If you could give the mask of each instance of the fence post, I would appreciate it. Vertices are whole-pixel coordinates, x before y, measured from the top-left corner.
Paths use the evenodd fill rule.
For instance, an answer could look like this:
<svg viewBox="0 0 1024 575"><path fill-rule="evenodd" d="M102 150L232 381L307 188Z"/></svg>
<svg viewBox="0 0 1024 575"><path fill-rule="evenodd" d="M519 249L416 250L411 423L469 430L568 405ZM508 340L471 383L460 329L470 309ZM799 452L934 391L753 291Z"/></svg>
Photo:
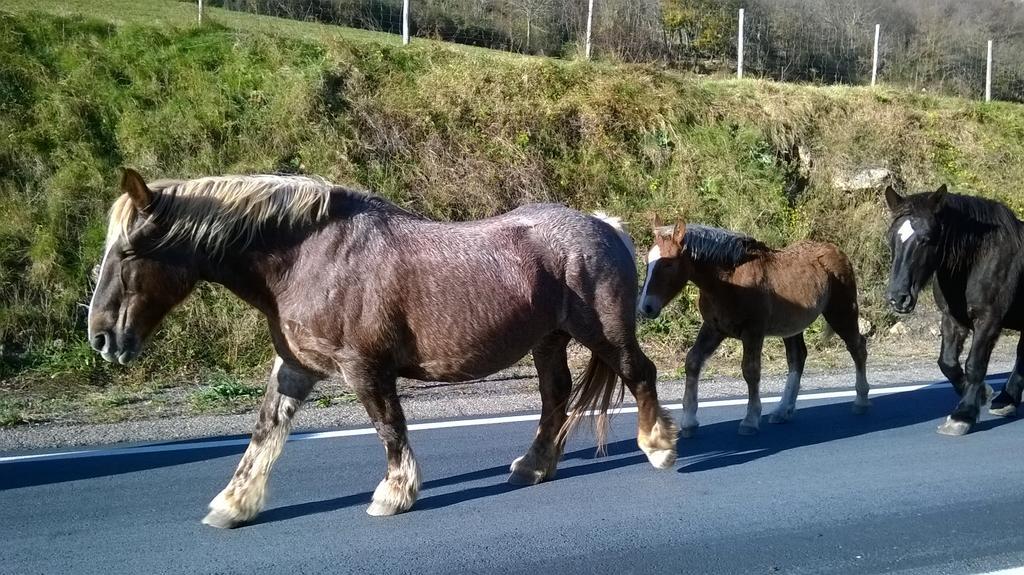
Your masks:
<svg viewBox="0 0 1024 575"><path fill-rule="evenodd" d="M873 51L872 70L871 81L871 85L873 88L876 84L878 61L878 52L880 29L880 25L876 23L875 28Z"/></svg>
<svg viewBox="0 0 1024 575"><path fill-rule="evenodd" d="M410 41L409 14L410 4L410 0L403 0L402 23L402 45L408 45Z"/></svg>
<svg viewBox="0 0 1024 575"><path fill-rule="evenodd" d="M198 0L198 24L202 26L204 14L204 0Z"/></svg>
<svg viewBox="0 0 1024 575"><path fill-rule="evenodd" d="M739 8L738 31L737 72L737 79L742 79L743 75L744 45L744 8Z"/></svg>
<svg viewBox="0 0 1024 575"><path fill-rule="evenodd" d="M985 91L985 102L991 102L991 87L992 65L992 57L993 41L988 39L987 48L986 82Z"/></svg>
<svg viewBox="0 0 1024 575"><path fill-rule="evenodd" d="M591 41L592 21L594 0L588 0L588 7L586 28L585 49L585 56L588 61L591 57Z"/></svg>

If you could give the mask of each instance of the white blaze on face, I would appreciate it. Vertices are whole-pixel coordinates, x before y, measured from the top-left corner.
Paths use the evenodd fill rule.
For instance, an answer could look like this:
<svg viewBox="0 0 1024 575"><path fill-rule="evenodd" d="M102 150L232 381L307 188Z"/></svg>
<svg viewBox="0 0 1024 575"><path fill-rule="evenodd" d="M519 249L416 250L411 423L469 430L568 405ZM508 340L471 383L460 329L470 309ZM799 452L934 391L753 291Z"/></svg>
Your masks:
<svg viewBox="0 0 1024 575"><path fill-rule="evenodd" d="M645 279L645 281L639 300L641 307L647 298L647 293L652 277L654 268L657 261L661 257L659 245L655 245L650 249L647 259L647 273Z"/></svg>
<svg viewBox="0 0 1024 575"><path fill-rule="evenodd" d="M90 302L87 319L87 330L89 330L91 325L91 317L95 299L98 289L102 282L106 262L110 252L116 242L119 232L112 223L108 225L108 233L105 241L104 254L100 264L99 271L95 280L94 290ZM92 339L92 332L88 333L90 340Z"/></svg>
<svg viewBox="0 0 1024 575"><path fill-rule="evenodd" d="M897 231L898 234L901 241L901 243L905 243L910 237L914 235L915 231L911 224L908 218Z"/></svg>

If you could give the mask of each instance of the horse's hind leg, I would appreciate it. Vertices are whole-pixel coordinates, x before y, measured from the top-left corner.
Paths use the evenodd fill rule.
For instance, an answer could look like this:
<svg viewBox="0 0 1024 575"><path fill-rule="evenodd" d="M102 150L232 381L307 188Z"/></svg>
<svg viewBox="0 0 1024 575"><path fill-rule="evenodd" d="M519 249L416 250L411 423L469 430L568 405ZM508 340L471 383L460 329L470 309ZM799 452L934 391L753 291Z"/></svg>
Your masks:
<svg viewBox="0 0 1024 575"><path fill-rule="evenodd" d="M657 371L652 361L642 352L636 339L632 337L619 354L618 363L610 363L638 402L638 444L654 467L662 469L670 467L675 463L677 455L676 446L678 431L673 420L666 410L662 409L658 401L656 389Z"/></svg>
<svg viewBox="0 0 1024 575"><path fill-rule="evenodd" d="M992 401L990 407L990 413L999 416L1014 416L1021 402L1024 389L1024 346L1024 334L1022 334L1018 342L1016 363L1003 390Z"/></svg>
<svg viewBox="0 0 1024 575"><path fill-rule="evenodd" d="M609 340L605 335L572 334L579 342L591 350L599 360L611 368L622 380L636 400L638 409L638 444L654 467L663 469L672 466L676 459L676 444L678 432L670 415L659 406L656 389L657 370L653 363L641 350L632 329L620 330L606 330L616 340ZM620 339L616 334L623 334Z"/></svg>
<svg viewBox="0 0 1024 575"><path fill-rule="evenodd" d="M371 505L367 509L368 515L379 516L395 515L410 509L416 501L421 483L419 469L408 441L406 420L398 398L395 374L359 362L351 362L344 365L343 371L346 382L351 386L366 410L385 448L388 467L385 477L378 485L373 493Z"/></svg>
<svg viewBox="0 0 1024 575"><path fill-rule="evenodd" d="M807 355L807 350L802 333L784 339L788 366L788 374L785 388L779 405L769 418L770 423L783 423L791 421L795 413L796 402Z"/></svg>
<svg viewBox="0 0 1024 575"><path fill-rule="evenodd" d="M760 334L752 335L745 334L742 338L743 349L742 368L743 375L748 387L748 397L747 414L741 422L738 429L739 435L753 435L758 434L762 407L759 392L759 386L761 374L762 352L764 336Z"/></svg>
<svg viewBox="0 0 1024 575"><path fill-rule="evenodd" d="M865 338L860 332L858 323L859 317L859 309L856 297L856 287L851 285L840 285L834 287L829 300L823 312L824 319L838 336L843 340L854 362L856 375L855 383L856 395L852 409L854 414L865 414L870 406L869 393L869 387L866 376L867 347Z"/></svg>
<svg viewBox="0 0 1024 575"><path fill-rule="evenodd" d="M203 520L204 524L222 528L234 527L254 518L263 507L269 474L287 439L294 414L308 395L318 378L308 372L290 367L278 358L273 369L256 425L249 444L230 482L209 504L210 511Z"/></svg>
<svg viewBox="0 0 1024 575"><path fill-rule="evenodd" d="M528 451L511 464L511 474L508 479L511 484L535 484L554 477L561 454L561 447L556 438L567 418L566 409L572 386L572 377L569 369L566 350L570 336L563 332L556 332L544 338L533 348L533 356L537 371L542 402L541 418L534 441Z"/></svg>

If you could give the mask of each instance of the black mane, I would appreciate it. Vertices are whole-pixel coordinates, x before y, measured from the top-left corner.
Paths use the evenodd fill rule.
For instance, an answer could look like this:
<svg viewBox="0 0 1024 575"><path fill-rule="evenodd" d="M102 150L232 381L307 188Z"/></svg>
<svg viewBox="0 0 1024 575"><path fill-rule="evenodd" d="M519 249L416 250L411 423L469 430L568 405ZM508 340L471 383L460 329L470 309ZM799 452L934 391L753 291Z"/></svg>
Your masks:
<svg viewBox="0 0 1024 575"><path fill-rule="evenodd" d="M718 266L735 267L762 253L773 251L765 244L749 236L736 232L708 226L687 224L684 240L684 247L694 262Z"/></svg>
<svg viewBox="0 0 1024 575"><path fill-rule="evenodd" d="M936 217L939 227L942 265L950 269L960 269L969 265L987 242L992 241L1009 243L1018 250L1024 249L1024 225L1008 207L997 201L976 196L948 193ZM930 208L927 201L929 193L910 195L896 218L926 213Z"/></svg>

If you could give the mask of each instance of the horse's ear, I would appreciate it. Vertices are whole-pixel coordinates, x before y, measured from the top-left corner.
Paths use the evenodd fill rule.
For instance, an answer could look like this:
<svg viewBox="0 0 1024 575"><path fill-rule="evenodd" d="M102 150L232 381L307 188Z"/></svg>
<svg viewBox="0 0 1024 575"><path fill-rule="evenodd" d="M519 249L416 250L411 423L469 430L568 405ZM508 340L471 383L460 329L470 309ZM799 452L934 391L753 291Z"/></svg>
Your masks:
<svg viewBox="0 0 1024 575"><path fill-rule="evenodd" d="M684 241L685 236L686 226L685 222L681 219L677 219L673 231L673 240L677 245L682 246Z"/></svg>
<svg viewBox="0 0 1024 575"><path fill-rule="evenodd" d="M929 201L932 211L936 213L941 210L945 202L947 192L947 188L946 184L943 184L930 196Z"/></svg>
<svg viewBox="0 0 1024 575"><path fill-rule="evenodd" d="M654 212L651 217L651 221L652 227L656 232L658 228L662 227L663 223L660 217L657 212Z"/></svg>
<svg viewBox="0 0 1024 575"><path fill-rule="evenodd" d="M141 212L148 212L153 201L154 194L147 186L142 177L135 171L130 168L122 168L121 191L129 196L136 208Z"/></svg>
<svg viewBox="0 0 1024 575"><path fill-rule="evenodd" d="M906 199L902 196L890 185L885 189L885 197L887 205L890 211L893 212L897 211L903 204Z"/></svg>

